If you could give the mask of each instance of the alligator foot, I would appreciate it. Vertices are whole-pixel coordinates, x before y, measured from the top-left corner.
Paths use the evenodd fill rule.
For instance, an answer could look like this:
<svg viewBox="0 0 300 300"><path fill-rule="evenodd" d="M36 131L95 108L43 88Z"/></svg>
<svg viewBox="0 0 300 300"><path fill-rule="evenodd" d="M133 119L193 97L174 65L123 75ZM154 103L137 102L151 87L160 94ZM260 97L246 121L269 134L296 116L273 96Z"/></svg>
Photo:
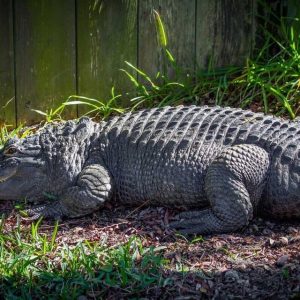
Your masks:
<svg viewBox="0 0 300 300"><path fill-rule="evenodd" d="M200 211L191 211L180 213L175 217L180 220L169 223L170 228L175 229L180 233L184 235L197 234L208 234L217 232L222 230L224 227L221 220L217 219L214 215L211 209L205 209Z"/></svg>
<svg viewBox="0 0 300 300"><path fill-rule="evenodd" d="M29 220L34 220L38 219L42 217L45 218L50 218L58 220L60 220L64 214L64 209L61 204L62 203L57 202L46 205L42 205L38 206L28 209L24 210L22 213L26 214L25 215L24 219Z"/></svg>

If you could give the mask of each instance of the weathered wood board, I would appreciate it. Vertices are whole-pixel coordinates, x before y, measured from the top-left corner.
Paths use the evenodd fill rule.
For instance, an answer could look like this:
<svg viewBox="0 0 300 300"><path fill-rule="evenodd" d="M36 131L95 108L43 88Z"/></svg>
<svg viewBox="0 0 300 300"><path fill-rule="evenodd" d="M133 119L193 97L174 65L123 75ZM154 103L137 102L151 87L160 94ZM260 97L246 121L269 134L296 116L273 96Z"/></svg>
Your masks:
<svg viewBox="0 0 300 300"><path fill-rule="evenodd" d="M15 116L15 100L14 77L14 60L13 37L13 23L12 4L12 0L0 0L0 124L4 124L3 123L15 126L16 117Z"/></svg>
<svg viewBox="0 0 300 300"><path fill-rule="evenodd" d="M167 36L168 43L167 47L170 51L176 60L177 65L185 69L194 70L195 64L195 8L196 0L144 0L139 2L139 27L138 64L140 68L152 77L155 76L158 71L167 74L171 79L174 78L174 69L170 67L164 51L160 43L157 35L153 10L158 12L163 22Z"/></svg>
<svg viewBox="0 0 300 300"><path fill-rule="evenodd" d="M30 109L36 109L44 111L58 107L71 94L76 93L75 71L76 73L75 44L75 0L70 0L58 1L52 0L24 0L20 1L15 1L15 45L16 79L17 116L18 122L25 122L28 124L35 122L43 117L35 113ZM72 117L77 115L76 110L76 106L68 112L67 117Z"/></svg>
<svg viewBox="0 0 300 300"><path fill-rule="evenodd" d="M242 1L238 0L211 0L209 1L197 0L196 48L197 58L197 66L201 69L207 69L209 66L218 67L233 65L243 65L250 54L253 46L255 23L255 0L246 0Z"/></svg>
<svg viewBox="0 0 300 300"><path fill-rule="evenodd" d="M169 80L176 79L176 72L171 66L158 39L153 11L157 10L165 26L168 43L167 47L175 58L178 66L187 71L234 65L243 65L253 49L255 37L259 32L256 23L258 0L90 0L0 0L0 123L36 122L44 118L31 110L34 109L45 111L57 107L72 94L76 94L105 101L110 98L111 89L114 85L117 93L125 94L133 89L133 85L120 68L130 69L123 61L128 61L153 77L159 72L166 74ZM271 1L263 0L266 6L277 5L280 9L275 14L299 19L300 5L299 0ZM70 118L77 116L77 107L70 107L64 116ZM299 22L295 22L295 36L299 36L300 29ZM86 112L89 108L79 106L79 114ZM128 98L124 97L122 102L126 105ZM132 75L138 76L132 69ZM9 104L3 109L7 101Z"/></svg>
<svg viewBox="0 0 300 300"><path fill-rule="evenodd" d="M126 67L124 61L128 61L135 65L137 61L137 0L110 1L108 0L77 0L77 31L78 53L78 93L79 95L97 99L106 102L111 96L111 89L114 85L116 92L120 91L124 92L131 89L131 83L119 69ZM79 114L89 111L89 107L79 107Z"/></svg>
<svg viewBox="0 0 300 300"><path fill-rule="evenodd" d="M295 41L299 41L300 31L300 20L299 22L300 16L300 1L298 0L287 0L287 15L289 19L290 17L290 23L292 23L294 31L294 35Z"/></svg>

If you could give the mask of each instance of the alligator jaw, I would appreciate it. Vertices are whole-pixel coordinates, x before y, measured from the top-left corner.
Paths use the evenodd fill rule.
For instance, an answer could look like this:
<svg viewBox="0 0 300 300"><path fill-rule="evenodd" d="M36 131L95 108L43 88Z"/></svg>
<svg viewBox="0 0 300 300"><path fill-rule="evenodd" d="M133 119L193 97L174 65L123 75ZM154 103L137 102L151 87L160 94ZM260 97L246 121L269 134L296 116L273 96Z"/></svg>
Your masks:
<svg viewBox="0 0 300 300"><path fill-rule="evenodd" d="M1 170L1 167L0 170L0 184L5 182L16 174L17 168L12 168L14 169L9 168L8 170Z"/></svg>
<svg viewBox="0 0 300 300"><path fill-rule="evenodd" d="M9 177L1 178L0 179L0 184L3 183L8 180L11 176L7 176Z"/></svg>

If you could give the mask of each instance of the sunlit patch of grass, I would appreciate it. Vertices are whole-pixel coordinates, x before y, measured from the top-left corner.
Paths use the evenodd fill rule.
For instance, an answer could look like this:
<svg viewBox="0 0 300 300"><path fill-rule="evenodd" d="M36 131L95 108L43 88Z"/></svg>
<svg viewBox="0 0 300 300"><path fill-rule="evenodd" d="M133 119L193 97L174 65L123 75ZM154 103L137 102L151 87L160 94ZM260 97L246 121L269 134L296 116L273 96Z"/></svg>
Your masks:
<svg viewBox="0 0 300 300"><path fill-rule="evenodd" d="M4 232L3 227L4 219L2 219L0 230L0 297L8 299L22 298L22 299L59 297L61 299L75 299L81 295L104 297L110 291L115 290L130 295L136 295L152 286L165 286L169 281L162 274L161 269L167 262L161 255L162 247L144 247L141 240L136 237L132 237L124 244L107 247L104 242L94 242L84 241L71 245L56 242L58 223L56 223L51 234L39 233L40 221L32 224L30 229L22 229L18 226L12 232Z"/></svg>

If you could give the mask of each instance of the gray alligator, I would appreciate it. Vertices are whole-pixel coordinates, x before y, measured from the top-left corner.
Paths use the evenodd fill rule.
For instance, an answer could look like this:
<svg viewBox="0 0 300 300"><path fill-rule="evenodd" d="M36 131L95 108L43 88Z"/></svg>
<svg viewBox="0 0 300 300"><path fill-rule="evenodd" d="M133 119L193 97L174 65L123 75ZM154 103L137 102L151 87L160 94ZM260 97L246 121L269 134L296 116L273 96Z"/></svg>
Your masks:
<svg viewBox="0 0 300 300"><path fill-rule="evenodd" d="M43 200L47 194L56 196L58 200L27 210L28 214L33 218L42 216L58 218L62 216L75 217L86 215L100 208L114 196L123 203L130 205L139 205L146 202L150 205L184 206L189 207L190 211L183 212L171 226L186 234L193 233L209 234L235 231L247 225L256 213L263 213L275 218L300 217L300 129L299 122L294 122L239 109L215 107L179 106L143 110L112 118L107 122L96 123L87 118L54 125L48 125L34 134L23 139L13 139L8 141L1 153L0 162L0 199L17 199L24 198L36 202Z"/></svg>

